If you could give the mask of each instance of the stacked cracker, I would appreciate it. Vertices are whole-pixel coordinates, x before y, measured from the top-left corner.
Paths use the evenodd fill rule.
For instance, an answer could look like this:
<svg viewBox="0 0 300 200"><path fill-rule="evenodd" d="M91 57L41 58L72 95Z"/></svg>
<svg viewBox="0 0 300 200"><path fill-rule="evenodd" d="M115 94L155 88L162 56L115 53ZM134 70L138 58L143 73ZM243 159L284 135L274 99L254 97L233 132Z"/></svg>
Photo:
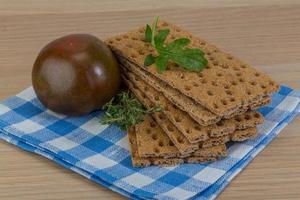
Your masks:
<svg viewBox="0 0 300 200"><path fill-rule="evenodd" d="M168 43L176 38L188 38L192 41L189 47L194 48L199 48L204 52L208 62L207 67L200 72L192 72L183 70L177 65L170 62L167 71L158 74L155 64L148 67L143 67L145 57L149 54L156 54L155 49L148 43L144 42L145 27L108 39L107 43L115 53L122 68L124 81L132 92L147 109L156 106L162 107L164 111L146 116L143 122L132 128L128 133L131 148L133 165L138 166L159 165L172 165L182 163L198 163L216 160L226 155L226 142L231 141L244 141L257 135L256 125L263 123L263 115L253 110L271 102L270 94L278 90L278 85L267 75L244 63L203 40L196 37L174 25L164 22L159 22L158 29L170 28L170 33L165 43Z"/></svg>

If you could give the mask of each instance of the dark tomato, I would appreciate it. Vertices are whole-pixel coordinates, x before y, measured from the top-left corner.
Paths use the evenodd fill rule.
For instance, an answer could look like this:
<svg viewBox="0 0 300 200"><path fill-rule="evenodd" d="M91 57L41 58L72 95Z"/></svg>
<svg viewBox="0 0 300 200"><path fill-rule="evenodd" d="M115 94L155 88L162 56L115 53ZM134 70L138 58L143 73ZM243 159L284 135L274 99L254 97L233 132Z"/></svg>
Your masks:
<svg viewBox="0 0 300 200"><path fill-rule="evenodd" d="M120 73L117 61L108 47L100 40L92 35L84 34L73 34L54 40L44 47L39 54L34 64L32 75L32 83L37 96L41 103L51 110L60 113L68 115L82 115L101 108L107 102L117 93L120 85Z"/></svg>

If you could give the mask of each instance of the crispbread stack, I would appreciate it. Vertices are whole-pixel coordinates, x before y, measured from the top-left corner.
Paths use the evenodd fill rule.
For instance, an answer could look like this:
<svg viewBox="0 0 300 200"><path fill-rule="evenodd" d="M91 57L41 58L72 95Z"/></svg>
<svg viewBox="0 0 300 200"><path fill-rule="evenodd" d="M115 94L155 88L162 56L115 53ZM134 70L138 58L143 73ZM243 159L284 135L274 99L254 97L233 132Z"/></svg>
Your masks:
<svg viewBox="0 0 300 200"><path fill-rule="evenodd" d="M257 132L256 125L263 123L263 115L253 110L271 102L271 93L278 90L278 85L267 75L244 63L203 40L196 37L176 26L165 22L160 22L157 29L166 28L170 29L170 33L166 40L166 44L177 38L189 38L191 41L190 48L200 48L205 54L209 64L200 72L194 72L183 70L173 63L168 63L168 70L158 74L155 64L148 67L143 66L145 57L149 54L156 54L156 50L144 41L145 27L111 38L106 41L117 57L121 67L124 82L140 102L148 109L158 106L162 107L162 112L155 113L146 116L143 122L132 128L129 132L129 137L132 154L133 166L164 165L173 165L181 163L198 163L216 160L226 156L226 143L230 141L240 142L256 136Z"/></svg>

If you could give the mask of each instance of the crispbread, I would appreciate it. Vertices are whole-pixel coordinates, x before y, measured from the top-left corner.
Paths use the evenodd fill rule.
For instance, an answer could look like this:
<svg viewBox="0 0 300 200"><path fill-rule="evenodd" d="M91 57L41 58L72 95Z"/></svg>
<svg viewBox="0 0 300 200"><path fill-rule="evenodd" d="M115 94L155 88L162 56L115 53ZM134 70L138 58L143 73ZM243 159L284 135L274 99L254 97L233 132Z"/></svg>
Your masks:
<svg viewBox="0 0 300 200"><path fill-rule="evenodd" d="M170 28L170 34L166 41L167 43L176 38L186 37L191 39L190 47L203 49L208 60L208 66L200 73L191 72L182 70L173 63L169 63L168 68L170 69L161 74L158 73L154 64L147 68L143 68L145 56L151 53L155 53L154 49L147 43L144 42L144 33L145 27L142 27L137 30L109 39L107 43L115 53L131 61L130 62L135 63L135 67L140 67L192 99L215 114L222 117L236 112L244 107L248 107L262 98L262 97L278 90L278 85L270 77L243 63L239 60L201 39L195 37L176 26L165 22L160 22L158 28ZM232 96L234 96L234 100L232 102Z"/></svg>
<svg viewBox="0 0 300 200"><path fill-rule="evenodd" d="M144 167L152 165L158 165L169 166L183 163L183 159L179 158L172 158L172 160L167 158L144 158L140 157L139 153L138 152L138 145L136 135L134 128L133 128L128 131L128 138L130 146L131 154L131 158L133 166L138 167Z"/></svg>
<svg viewBox="0 0 300 200"><path fill-rule="evenodd" d="M136 81L132 73L126 73L128 80L124 79L126 83L133 93L141 93L137 95L137 96L142 103L145 107L149 107L149 104L153 104L162 107L163 111L166 116L173 124L175 126L186 136L191 143L195 142L207 140L210 134L216 137L228 134L228 133L233 132L235 127L233 123L227 123L229 122L222 123L222 127L218 126L221 123L204 127L200 125L192 118L185 112L179 109L167 99L160 93L155 90L149 85L147 85L143 80ZM145 103L145 97L148 100Z"/></svg>
<svg viewBox="0 0 300 200"><path fill-rule="evenodd" d="M256 137L258 134L258 132L256 128L254 127L250 128L249 128L242 130L238 130L234 132L234 133L230 135L230 139L231 141L240 142Z"/></svg>
<svg viewBox="0 0 300 200"><path fill-rule="evenodd" d="M272 98L268 96L266 97L265 97L259 102L252 104L250 107L251 110L255 110L261 107L271 103L272 99Z"/></svg>
<svg viewBox="0 0 300 200"><path fill-rule="evenodd" d="M171 87L154 77L150 74L145 74L140 68L136 68L130 67L130 63L126 63L121 65L123 72L130 77L134 76L134 78L130 78L134 81L138 81L145 82L149 83L154 89L158 91L171 102L177 106L180 109L186 112L192 118L198 123L203 126L211 125L216 123L222 119L209 111L202 106L196 103L186 96L181 94L177 91ZM270 102L270 97L266 95L262 97L258 100L248 107L241 108L241 109L231 115L225 116L223 117L229 119L238 114L243 113L250 108L257 108L258 106L262 106ZM121 61L122 63L122 59L118 59Z"/></svg>
<svg viewBox="0 0 300 200"><path fill-rule="evenodd" d="M236 126L235 130L241 130L254 127L258 125L263 123L264 122L264 118L263 118L262 114L256 111L249 111L245 113L235 116L232 120L236 121L235 122L235 126Z"/></svg>
<svg viewBox="0 0 300 200"><path fill-rule="evenodd" d="M156 130L151 132L156 132L152 137L157 138L157 132L161 132L165 134L172 142L174 144L181 154L188 154L200 148L204 148L214 146L225 143L230 140L230 135L223 135L225 136L211 138L204 141L199 142L195 143L191 143L184 134L181 133L177 128L177 127L172 124L163 113L153 113L152 116L155 119L156 123L152 122L152 121L148 123L146 119L142 124L135 126L140 128L142 133L143 129L149 132L149 134L151 129L156 128ZM246 113L248 114L240 118L240 116L234 120L236 124L235 129L238 129L252 127L256 125L256 123L262 123L264 118L258 113ZM142 93L137 90L133 90L134 93L138 99L146 105L148 109L152 107L151 103ZM254 124L247 123L250 119ZM148 137L142 135L138 135L138 137ZM251 120L252 117L258 119ZM239 133L244 134L243 130ZM164 141L168 138L163 138ZM148 136L149 140L150 140L150 136ZM144 139L140 138L142 140Z"/></svg>
<svg viewBox="0 0 300 200"><path fill-rule="evenodd" d="M171 166L183 163L201 163L218 160L222 157L226 156L226 147L225 150L218 153L211 153L211 150L209 153L205 153L205 155L198 155L188 156L184 158L170 158L154 157L144 158L140 157L139 153L138 152L138 146L136 138L136 134L134 128L130 129L128 133L128 137L130 145L132 162L133 166L138 167L144 167L152 165L167 166Z"/></svg>
<svg viewBox="0 0 300 200"><path fill-rule="evenodd" d="M168 133L162 128L164 126L159 126L160 123L155 122L149 114L144 117L144 121L136 125L135 126L135 130L137 134L137 138L138 150L140 157L184 157L194 152L201 151L201 148L206 148L221 145L227 143L231 139L231 135L224 136L216 138L212 138L202 142L192 144L180 138L182 140L178 146L175 145L178 143L173 143L173 141ZM231 134L235 135L232 139L241 138L245 140L248 137L252 137L254 132L256 131L256 128L246 129L237 131ZM192 151L184 151L179 148L183 148L190 145L197 145L197 148ZM175 140L179 140L176 138L175 136ZM176 151L173 150L176 149Z"/></svg>
<svg viewBox="0 0 300 200"><path fill-rule="evenodd" d="M176 147L172 141L168 136L163 130L149 115L144 116L144 121L136 125L135 126L135 132L137 133L136 138L138 146L138 152L141 157L162 157L166 158L173 157L186 157L190 155L204 156L209 155L214 152L218 152L218 154L222 154L219 152L226 152L225 145L224 147L225 142L221 143L221 142L215 145L207 146L208 147L214 147L209 149L199 149L192 151L194 152L183 153Z"/></svg>
<svg viewBox="0 0 300 200"><path fill-rule="evenodd" d="M215 123L221 120L221 117L218 116L214 114L202 106L194 102L194 101L187 97L183 95L178 91L161 81L152 75L146 72L139 68L133 68L131 63L122 62L122 58L119 58L119 61L121 61L121 66L124 66L123 69L127 69L141 77L141 79L142 79L149 83L158 91L162 93L168 99L172 102L178 107L182 110L186 112L196 121L200 124L204 126L207 126Z"/></svg>
<svg viewBox="0 0 300 200"><path fill-rule="evenodd" d="M150 147L152 145L150 139L152 138L156 143L155 138L159 138L162 133L166 133L165 134L163 138L161 138L161 142L166 143L165 140L170 139L174 144L177 148L181 154L187 154L193 152L198 149L200 148L198 143L190 143L184 135L165 117L161 117L163 113L153 113L152 115L154 119L155 119L157 123L156 123L152 120L146 118L143 123L136 125L137 132L143 132L146 128L146 131L151 130L152 127L151 136L146 134L138 134L137 137L138 142L144 140L144 137L148 139Z"/></svg>
<svg viewBox="0 0 300 200"><path fill-rule="evenodd" d="M164 115L160 114L159 117L164 119L164 117L168 118L179 131L187 138L190 143L193 143L206 140L210 137L219 137L225 135L227 135L237 129L243 129L256 126L257 125L263 123L263 118L261 114L257 112L252 111L248 111L245 113L237 116L233 119L225 119L220 121L216 124L204 127L200 125L189 116L186 112L182 111L175 106L162 95L149 85L147 85L143 80L136 81L134 75L130 73L127 73L128 77L125 76L124 80L131 90L137 97L141 101L144 106L150 108L151 104L162 107Z"/></svg>
<svg viewBox="0 0 300 200"><path fill-rule="evenodd" d="M172 124L163 113L153 113L152 115L156 122L156 125L160 126L179 150L183 154L187 154L194 151L199 148L208 147L221 144L226 142L231 139L228 133L224 136L207 139L203 142L191 143L185 135L177 129L177 127ZM263 122L263 118L261 114L257 112L252 111L238 116L230 121L235 125L234 130L244 129L256 126L257 124L261 124ZM141 91L133 89L135 87L127 80L129 86L138 99L149 109L154 106ZM223 121L220 121L219 127L223 125ZM206 132L206 137L208 134Z"/></svg>

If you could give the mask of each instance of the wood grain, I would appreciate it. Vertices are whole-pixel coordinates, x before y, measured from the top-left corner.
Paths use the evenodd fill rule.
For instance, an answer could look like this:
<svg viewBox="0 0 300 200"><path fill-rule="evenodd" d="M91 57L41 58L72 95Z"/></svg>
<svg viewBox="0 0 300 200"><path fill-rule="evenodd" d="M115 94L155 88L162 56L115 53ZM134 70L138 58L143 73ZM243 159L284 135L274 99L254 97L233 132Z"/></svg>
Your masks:
<svg viewBox="0 0 300 200"><path fill-rule="evenodd" d="M249 63L257 66L268 73L279 82L300 89L300 1L260 0L247 1L237 0L222 1L218 0L186 1L176 0L170 1L126 0L98 1L94 0L82 1L43 1L32 0L22 1L13 0L7 1L0 0L0 98L3 99L18 92L30 85L31 80L30 76L32 64L39 50L49 41L65 34L79 32L91 33L101 38L131 29L151 21L154 15L160 15L163 19L174 22L217 45ZM83 199L87 200L98 199L125 199L119 195L104 188L39 156L28 153L0 140L0 199L11 200L22 199L26 200L49 199ZM283 130L281 134L239 175L219 197L220 200L235 199L300 199L300 193L300 118L297 118L293 123Z"/></svg>

